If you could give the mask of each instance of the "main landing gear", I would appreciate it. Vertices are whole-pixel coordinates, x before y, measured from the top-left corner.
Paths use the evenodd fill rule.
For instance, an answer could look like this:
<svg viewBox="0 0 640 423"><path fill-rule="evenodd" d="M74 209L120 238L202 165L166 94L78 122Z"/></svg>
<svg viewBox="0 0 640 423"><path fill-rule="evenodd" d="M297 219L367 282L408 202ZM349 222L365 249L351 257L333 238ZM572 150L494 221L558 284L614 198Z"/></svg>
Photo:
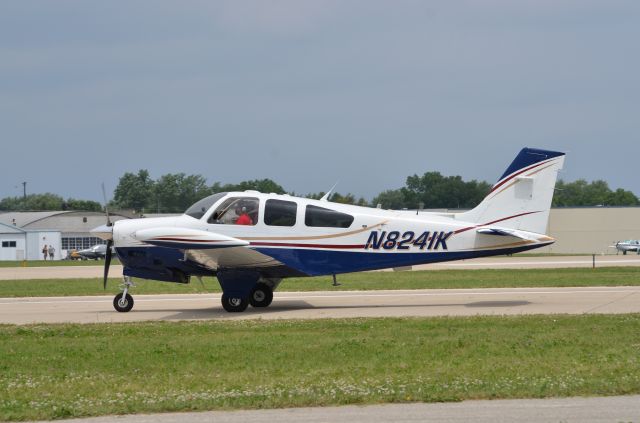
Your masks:
<svg viewBox="0 0 640 423"><path fill-rule="evenodd" d="M251 271L230 270L228 271L219 271L217 277L221 286L223 293L221 300L223 308L228 312L242 312L246 310L249 304L253 307L260 308L269 306L273 299L273 292L281 280L269 279L263 281L259 273Z"/></svg>
<svg viewBox="0 0 640 423"><path fill-rule="evenodd" d="M132 309L134 305L134 301L132 297L128 292L130 287L135 287L135 285L131 282L131 278L128 276L124 276L123 284L121 286L123 291L115 296L113 301L113 305L116 311L121 312L128 312Z"/></svg>
<svg viewBox="0 0 640 423"><path fill-rule="evenodd" d="M242 312L246 310L249 305L256 308L262 308L267 307L272 303L273 297L273 292L278 286L280 279L263 279L258 272L234 270L219 271L217 277L223 291L221 300L223 308L228 312ZM134 302L133 298L129 293L129 289L135 286L129 276L124 276L122 286L122 292L114 296L113 305L116 311L121 312L128 312L134 307Z"/></svg>

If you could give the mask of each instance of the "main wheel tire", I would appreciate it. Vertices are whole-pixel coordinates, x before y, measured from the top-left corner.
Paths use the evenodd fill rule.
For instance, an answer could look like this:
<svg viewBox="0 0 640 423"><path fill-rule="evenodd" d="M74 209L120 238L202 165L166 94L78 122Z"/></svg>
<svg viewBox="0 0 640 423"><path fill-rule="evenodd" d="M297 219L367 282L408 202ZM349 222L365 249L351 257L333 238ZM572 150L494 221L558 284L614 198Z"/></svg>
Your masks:
<svg viewBox="0 0 640 423"><path fill-rule="evenodd" d="M241 312L245 311L249 304L248 299L232 295L223 294L221 300L223 308L228 312Z"/></svg>
<svg viewBox="0 0 640 423"><path fill-rule="evenodd" d="M254 307L266 307L270 305L273 299L273 290L267 285L263 283L258 283L254 289L253 289L249 298L249 303Z"/></svg>
<svg viewBox="0 0 640 423"><path fill-rule="evenodd" d="M116 311L121 312L128 312L132 309L134 305L134 301L131 295L127 294L123 299L123 293L120 293L115 296L113 301L113 305Z"/></svg>

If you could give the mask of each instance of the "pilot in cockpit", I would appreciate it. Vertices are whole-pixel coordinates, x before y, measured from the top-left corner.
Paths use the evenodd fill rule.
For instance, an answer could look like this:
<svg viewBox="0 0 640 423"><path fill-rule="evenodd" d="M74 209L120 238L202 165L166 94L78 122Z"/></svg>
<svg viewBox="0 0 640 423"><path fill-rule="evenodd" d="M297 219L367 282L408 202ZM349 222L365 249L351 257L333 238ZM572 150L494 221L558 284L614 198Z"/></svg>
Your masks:
<svg viewBox="0 0 640 423"><path fill-rule="evenodd" d="M253 225L253 221L249 214L248 214L246 205L238 204L237 208L236 206L235 212L238 217L235 222L235 224L240 225Z"/></svg>

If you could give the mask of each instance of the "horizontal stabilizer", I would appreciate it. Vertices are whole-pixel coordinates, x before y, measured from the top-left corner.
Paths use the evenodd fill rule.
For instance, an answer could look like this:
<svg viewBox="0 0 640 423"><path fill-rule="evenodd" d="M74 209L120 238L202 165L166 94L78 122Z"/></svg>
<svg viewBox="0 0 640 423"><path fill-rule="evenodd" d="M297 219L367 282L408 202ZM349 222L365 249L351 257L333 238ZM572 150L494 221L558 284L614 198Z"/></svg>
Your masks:
<svg viewBox="0 0 640 423"><path fill-rule="evenodd" d="M158 246L180 249L210 249L236 247L240 247L250 245L247 241L207 231L174 227L161 227L157 228L145 229L136 231L133 235L134 238L142 242Z"/></svg>
<svg viewBox="0 0 640 423"><path fill-rule="evenodd" d="M521 239L526 240L535 240L540 236L536 237L530 236L526 233L522 231L513 230L509 229L499 228L482 227L477 229L477 233L488 235L499 236L510 236Z"/></svg>

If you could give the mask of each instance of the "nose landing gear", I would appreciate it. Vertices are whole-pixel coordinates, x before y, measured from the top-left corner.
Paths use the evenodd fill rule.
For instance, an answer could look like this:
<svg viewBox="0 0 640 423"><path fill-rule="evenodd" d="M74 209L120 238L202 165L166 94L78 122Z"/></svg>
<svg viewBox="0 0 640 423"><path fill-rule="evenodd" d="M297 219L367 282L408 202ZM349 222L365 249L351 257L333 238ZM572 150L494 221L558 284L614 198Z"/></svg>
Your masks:
<svg viewBox="0 0 640 423"><path fill-rule="evenodd" d="M121 286L123 291L115 296L113 301L113 305L116 311L121 312L128 312L132 309L134 305L134 301L132 297L128 292L130 287L135 287L131 280L130 276L124 276L123 284Z"/></svg>

